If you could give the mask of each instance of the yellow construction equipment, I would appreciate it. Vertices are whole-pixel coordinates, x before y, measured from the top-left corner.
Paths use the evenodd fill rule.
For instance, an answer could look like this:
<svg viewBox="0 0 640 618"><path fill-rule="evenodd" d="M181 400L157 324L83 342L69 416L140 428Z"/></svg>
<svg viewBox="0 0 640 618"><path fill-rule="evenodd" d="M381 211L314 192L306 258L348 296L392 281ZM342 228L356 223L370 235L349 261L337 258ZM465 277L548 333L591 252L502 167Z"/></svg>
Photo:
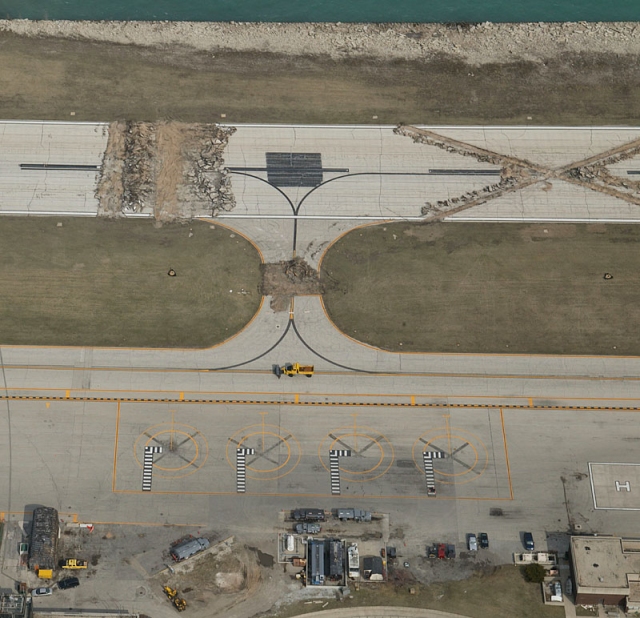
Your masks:
<svg viewBox="0 0 640 618"><path fill-rule="evenodd" d="M169 586L165 586L164 585L163 590L169 599L169 600L173 600L177 595L178 592L177 589L173 589Z"/></svg>
<svg viewBox="0 0 640 618"><path fill-rule="evenodd" d="M275 365L274 364L273 369L274 374L279 378L283 375L286 375L290 377L297 375L304 375L310 379L314 373L314 365L302 365L298 363L288 363L283 366Z"/></svg>
<svg viewBox="0 0 640 618"><path fill-rule="evenodd" d="M67 559L62 566L63 569L87 569L87 561L85 560L71 559Z"/></svg>
<svg viewBox="0 0 640 618"><path fill-rule="evenodd" d="M163 590L176 609L180 612L185 610L187 606L186 600L179 597L178 594L178 590L172 588L168 586L164 586Z"/></svg>

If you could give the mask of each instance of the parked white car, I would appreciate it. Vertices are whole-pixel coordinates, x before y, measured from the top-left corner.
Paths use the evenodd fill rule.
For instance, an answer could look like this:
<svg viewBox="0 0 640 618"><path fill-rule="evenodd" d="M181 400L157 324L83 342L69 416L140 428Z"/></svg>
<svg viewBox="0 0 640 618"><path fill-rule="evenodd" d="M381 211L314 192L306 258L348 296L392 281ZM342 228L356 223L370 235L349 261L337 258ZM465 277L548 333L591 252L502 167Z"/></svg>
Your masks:
<svg viewBox="0 0 640 618"><path fill-rule="evenodd" d="M35 589L31 591L32 596L36 596L38 597L43 596L47 596L52 594L52 588L46 587L41 587Z"/></svg>
<svg viewBox="0 0 640 618"><path fill-rule="evenodd" d="M469 551L477 551L478 549L478 543L476 535L474 533L470 533L469 535L468 533L467 539L468 547Z"/></svg>

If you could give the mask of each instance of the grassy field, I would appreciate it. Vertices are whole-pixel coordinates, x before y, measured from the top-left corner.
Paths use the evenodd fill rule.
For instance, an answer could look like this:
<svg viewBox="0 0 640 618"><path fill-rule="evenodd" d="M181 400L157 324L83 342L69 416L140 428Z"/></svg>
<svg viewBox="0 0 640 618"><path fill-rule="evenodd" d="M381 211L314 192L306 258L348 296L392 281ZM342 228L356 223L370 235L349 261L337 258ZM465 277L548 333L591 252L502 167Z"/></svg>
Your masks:
<svg viewBox="0 0 640 618"><path fill-rule="evenodd" d="M540 584L531 584L524 582L520 571L511 565L498 568L492 575L476 576L464 580L440 583L425 586L413 583L402 586L390 584L365 584L357 591L351 588L352 599L348 598L341 602L330 600L326 607L322 607L326 600L314 604L297 603L278 610L277 614L278 618L286 618L323 609L345 609L349 607L384 606L416 607L454 613L474 618L560 618L565 615L563 608L544 606L542 599ZM416 594L409 594L409 587L415 587Z"/></svg>
<svg viewBox="0 0 640 618"><path fill-rule="evenodd" d="M334 60L324 57L290 57L274 54L219 52L213 54L168 46L160 51L141 47L74 40L28 39L4 33L0 34L0 118L6 119L80 120L107 121L121 119L156 121L162 119L203 122L220 121L221 113L226 114L225 122L308 123L334 123L529 124L531 117L536 124L587 125L594 124L636 124L640 113L640 66L636 58L610 54L568 54L542 63L518 61L503 64L469 65L446 56L426 55L424 61L381 61L374 58Z"/></svg>
<svg viewBox="0 0 640 618"><path fill-rule="evenodd" d="M613 225L445 223L430 225L396 224L364 228L348 234L331 247L321 265L321 275L327 288L324 300L331 319L344 333L369 344L393 351L623 355L640 355L640 226ZM603 278L605 272L614 275L610 281Z"/></svg>
<svg viewBox="0 0 640 618"><path fill-rule="evenodd" d="M260 257L257 251L248 241L225 228L194 221L190 225L172 224L156 228L151 221L42 217L3 217L0 221L0 288L3 294L0 309L0 344L159 347L207 347L226 339L245 325L257 311L261 300L258 290ZM177 277L167 276L170 268L176 271Z"/></svg>

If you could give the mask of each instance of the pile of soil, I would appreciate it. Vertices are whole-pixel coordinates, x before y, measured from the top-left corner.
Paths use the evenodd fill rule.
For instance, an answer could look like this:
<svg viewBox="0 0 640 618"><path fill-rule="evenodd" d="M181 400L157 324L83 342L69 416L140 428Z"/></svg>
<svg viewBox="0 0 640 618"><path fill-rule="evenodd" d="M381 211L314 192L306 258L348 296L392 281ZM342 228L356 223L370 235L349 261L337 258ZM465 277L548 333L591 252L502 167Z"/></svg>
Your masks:
<svg viewBox="0 0 640 618"><path fill-rule="evenodd" d="M285 311L289 308L289 304L292 297L298 295L319 295L324 293L324 285L320 280L318 272L313 268L302 258L298 257L291 260L265 264L261 265L262 281L260 289L262 296L272 296L271 307L274 311Z"/></svg>

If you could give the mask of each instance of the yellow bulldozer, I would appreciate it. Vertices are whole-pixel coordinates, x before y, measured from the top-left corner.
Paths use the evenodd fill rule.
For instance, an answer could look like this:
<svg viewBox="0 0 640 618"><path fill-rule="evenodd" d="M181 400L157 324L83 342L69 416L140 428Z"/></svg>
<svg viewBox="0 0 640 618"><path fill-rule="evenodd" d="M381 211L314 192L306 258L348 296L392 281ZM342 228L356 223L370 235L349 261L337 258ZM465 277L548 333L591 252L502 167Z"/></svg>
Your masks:
<svg viewBox="0 0 640 618"><path fill-rule="evenodd" d="M283 366L277 365L273 365L273 372L279 379L282 375L286 375L290 377L297 375L304 375L310 379L314 373L314 365L302 365L298 363L287 363Z"/></svg>
<svg viewBox="0 0 640 618"><path fill-rule="evenodd" d="M62 569L87 569L87 560L71 559L66 559L62 565Z"/></svg>
<svg viewBox="0 0 640 618"><path fill-rule="evenodd" d="M168 598L172 603L176 609L180 612L185 610L187 606L186 600L178 596L178 590L164 585L163 590Z"/></svg>

